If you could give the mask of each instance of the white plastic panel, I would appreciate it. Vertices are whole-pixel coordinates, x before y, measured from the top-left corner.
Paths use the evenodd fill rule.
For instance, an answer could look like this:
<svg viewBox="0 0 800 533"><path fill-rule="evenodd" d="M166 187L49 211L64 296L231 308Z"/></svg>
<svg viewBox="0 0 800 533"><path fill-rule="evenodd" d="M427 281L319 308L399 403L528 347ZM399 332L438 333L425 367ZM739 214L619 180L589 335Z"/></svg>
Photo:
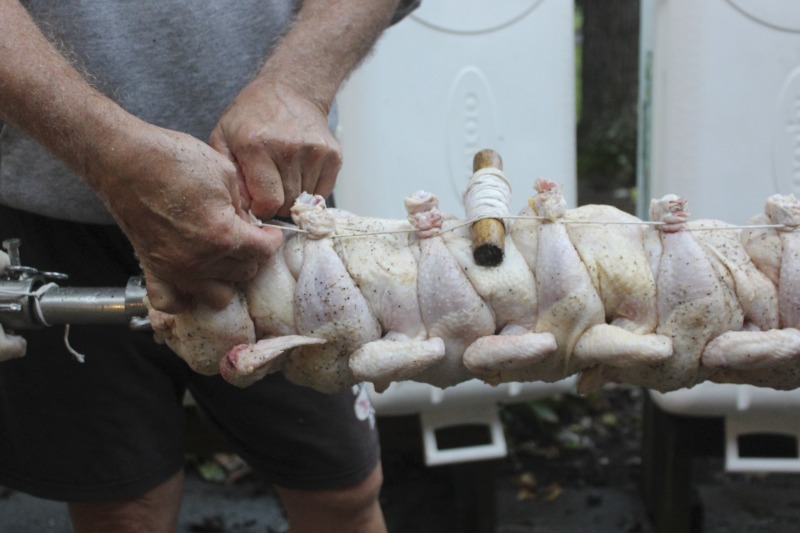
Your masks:
<svg viewBox="0 0 800 533"><path fill-rule="evenodd" d="M643 132L645 143L641 168L643 201L669 193L687 197L692 218L715 218L738 224L746 222L752 215L762 212L765 199L773 193L800 193L800 2L780 0L643 0L643 13L651 26L643 29L643 86L651 90L644 110L649 128Z"/></svg>
<svg viewBox="0 0 800 533"><path fill-rule="evenodd" d="M749 472L772 472L795 473L800 472L800 411L796 410L788 411L751 412L738 416L728 416L725 421L725 467L726 471ZM759 434L781 435L791 437L795 440L794 457L759 457L743 456L740 452L738 437Z"/></svg>
<svg viewBox="0 0 800 533"><path fill-rule="evenodd" d="M429 0L402 22L389 29L376 46L376 50L346 83L339 97L339 132L344 160L336 191L336 205L359 214L393 218L406 218L402 199L421 188L437 194L443 209L457 216L464 216L461 196L472 171L472 157L479 149L492 148L503 157L505 173L513 187L512 214L518 212L532 195L534 179L544 176L564 184L566 197L576 201L575 170L574 14L572 0L518 0L461 2L457 0Z"/></svg>
<svg viewBox="0 0 800 533"><path fill-rule="evenodd" d="M511 403L548 397L558 394L575 392L576 380L573 376L555 383L535 382L518 383L514 382L492 386L475 379L444 389L421 383L409 381L392 383L384 393L376 393L372 384L367 384L366 389L377 414L382 416L419 414L422 433L422 443L426 464L430 466L500 458L506 456L507 448L502 426L498 414L497 404L501 402ZM436 436L436 430L460 425L481 425L487 427L490 443L445 449L440 448Z"/></svg>
<svg viewBox="0 0 800 533"><path fill-rule="evenodd" d="M727 471L776 472L800 472L800 449L795 457L781 458L744 457L739 452L738 437L753 434L763 434L786 435L794 437L800 448L800 389L781 391L748 385L717 384L706 382L689 389L683 389L666 393L650 392L652 399L660 408L669 413L685 416L716 416L725 418L725 466Z"/></svg>
<svg viewBox="0 0 800 533"><path fill-rule="evenodd" d="M682 389L666 393L651 391L651 397L660 408L669 413L688 416L723 416L750 412L756 414L783 410L786 414L792 411L800 413L800 389L789 391L778 391L773 389L746 385L720 384L705 382L688 389Z"/></svg>
<svg viewBox="0 0 800 533"><path fill-rule="evenodd" d="M384 393L376 393L372 384L367 384L367 391L378 415L404 415L440 409L460 409L469 410L477 405L486 404L494 405L500 402L511 403L542 398L564 393L575 392L576 378L572 377L553 383L537 382L513 383L504 383L494 386L475 379L444 389L421 383L410 381L392 383Z"/></svg>
<svg viewBox="0 0 800 533"><path fill-rule="evenodd" d="M461 408L427 411L421 412L421 418L424 456L427 466L435 466L447 464L496 459L505 457L507 453L507 446L503 429L496 407L490 403L473 407L468 410ZM457 427L462 425L483 425L487 427L490 439L488 443L468 446L449 448L440 448L436 435L436 430L452 427Z"/></svg>

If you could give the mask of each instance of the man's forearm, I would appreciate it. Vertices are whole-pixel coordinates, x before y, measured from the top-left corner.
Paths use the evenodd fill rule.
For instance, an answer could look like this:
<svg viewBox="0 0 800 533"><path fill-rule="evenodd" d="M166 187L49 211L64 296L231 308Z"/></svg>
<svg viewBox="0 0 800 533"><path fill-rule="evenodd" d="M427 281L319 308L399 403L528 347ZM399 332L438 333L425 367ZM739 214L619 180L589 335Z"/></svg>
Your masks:
<svg viewBox="0 0 800 533"><path fill-rule="evenodd" d="M292 27L263 67L256 80L262 79L290 84L299 92L306 95L327 110L342 82L368 53L383 30L389 27L400 0L305 0Z"/></svg>
<svg viewBox="0 0 800 533"><path fill-rule="evenodd" d="M264 231L249 223L240 201L240 189L235 165L207 144L190 135L150 124L132 115L91 86L38 29L26 10L15 0L0 0L0 119L20 129L59 157L95 190L131 242L145 274L151 304L162 311L179 312L196 300L220 308L230 303L234 283L248 280L273 253L283 238L278 231Z"/></svg>
<svg viewBox="0 0 800 533"><path fill-rule="evenodd" d="M105 174L105 159L125 155L118 152L121 146L129 146L130 142L118 142L121 135L128 137L146 125L125 111L90 85L83 76L49 41L40 31L27 12L17 0L0 0L0 119L22 130L51 151L96 189L100 187L99 179Z"/></svg>

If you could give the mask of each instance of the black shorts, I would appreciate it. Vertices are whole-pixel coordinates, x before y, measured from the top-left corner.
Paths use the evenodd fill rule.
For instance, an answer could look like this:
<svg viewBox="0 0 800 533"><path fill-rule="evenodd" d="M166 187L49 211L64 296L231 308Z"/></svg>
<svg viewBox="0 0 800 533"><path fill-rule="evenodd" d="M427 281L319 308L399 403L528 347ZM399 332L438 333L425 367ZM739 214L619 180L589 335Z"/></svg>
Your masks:
<svg viewBox="0 0 800 533"><path fill-rule="evenodd" d="M95 501L131 498L165 481L184 466L184 393L187 387L203 411L253 469L273 483L288 488L316 490L343 488L360 482L376 467L380 454L373 413L359 387L330 396L291 384L275 374L243 390L228 384L218 376L207 377L191 372L182 360L152 340L152 335L120 326L72 326L68 342L87 357L84 364L77 362L65 349L63 326L18 332L28 339L27 356L0 363L0 484L44 498L67 501ZM70 279L61 286L124 287L129 277L140 273L127 240L116 227L77 224L54 220L0 207L0 238L20 237L22 265L70 274Z"/></svg>

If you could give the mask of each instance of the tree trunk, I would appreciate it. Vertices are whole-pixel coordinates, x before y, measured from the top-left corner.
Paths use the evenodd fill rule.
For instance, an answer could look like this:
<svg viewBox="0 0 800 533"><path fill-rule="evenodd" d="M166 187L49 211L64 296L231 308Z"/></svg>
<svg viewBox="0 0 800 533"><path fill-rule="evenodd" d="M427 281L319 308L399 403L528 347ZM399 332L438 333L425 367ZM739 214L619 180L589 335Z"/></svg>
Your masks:
<svg viewBox="0 0 800 533"><path fill-rule="evenodd" d="M583 14L582 37L581 88L581 107L577 133L578 165L578 180L587 200L599 193L604 195L619 188L631 188L635 184L639 30L639 0L578 0L577 5ZM580 203L587 203L582 197Z"/></svg>

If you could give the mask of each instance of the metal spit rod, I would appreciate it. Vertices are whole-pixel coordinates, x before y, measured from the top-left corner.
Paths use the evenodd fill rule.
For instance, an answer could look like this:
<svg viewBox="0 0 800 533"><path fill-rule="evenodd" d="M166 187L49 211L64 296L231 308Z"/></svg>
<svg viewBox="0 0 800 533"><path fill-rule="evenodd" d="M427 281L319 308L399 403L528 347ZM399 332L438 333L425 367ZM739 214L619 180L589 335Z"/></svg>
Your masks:
<svg viewBox="0 0 800 533"><path fill-rule="evenodd" d="M38 273L32 278L0 280L0 324L7 330L23 330L63 324L88 325L126 324L135 329L147 329L149 325L144 299L146 292L143 279L139 277L130 278L126 287L61 287L57 285L49 285Z"/></svg>
<svg viewBox="0 0 800 533"><path fill-rule="evenodd" d="M141 278L131 278L125 288L115 287L87 288L75 287L55 287L44 292L38 299L38 305L44 322L51 325L62 324L84 325L93 324L127 324L134 318L147 316L147 309L143 301L146 291Z"/></svg>
<svg viewBox="0 0 800 533"><path fill-rule="evenodd" d="M56 272L44 272L32 267L22 266L20 258L21 239L11 238L1 242L8 256L7 264L0 266L0 324L6 330L33 329L51 325L73 324L78 325L127 324L134 329L147 329L149 325L144 299L146 294L144 277L130 277L125 287L61 287L54 282L67 282L68 275Z"/></svg>

